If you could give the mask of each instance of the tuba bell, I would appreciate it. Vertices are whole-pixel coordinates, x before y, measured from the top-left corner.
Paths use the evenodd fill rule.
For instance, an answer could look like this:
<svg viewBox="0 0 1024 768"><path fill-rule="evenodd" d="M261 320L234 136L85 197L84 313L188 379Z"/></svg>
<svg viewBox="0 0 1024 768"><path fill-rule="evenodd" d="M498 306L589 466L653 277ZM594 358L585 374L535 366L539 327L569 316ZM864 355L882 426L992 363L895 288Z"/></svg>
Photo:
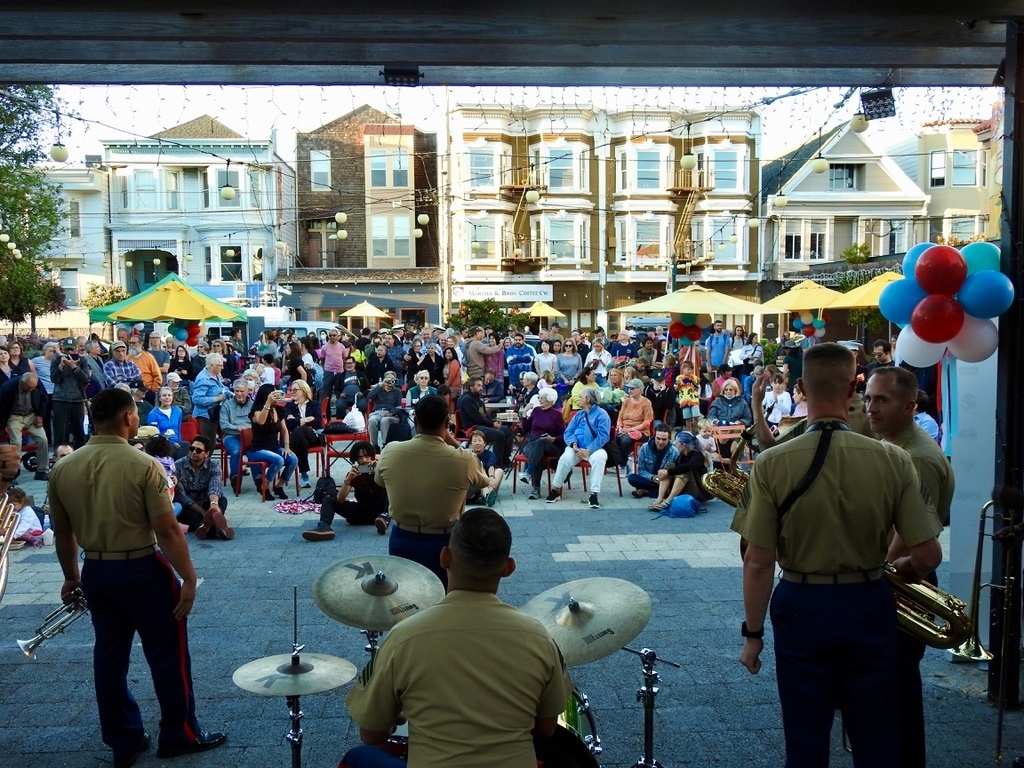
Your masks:
<svg viewBox="0 0 1024 768"><path fill-rule="evenodd" d="M17 643L27 658L34 659L36 650L42 642L64 632L65 629L88 612L88 606L81 590L76 588L71 594L72 602L62 605L49 614L38 628L34 637L29 640L18 640Z"/></svg>
<svg viewBox="0 0 1024 768"><path fill-rule="evenodd" d="M908 582L898 575L891 564L884 563L883 574L892 588L897 605L897 615L898 625L901 630L931 647L943 649L958 648L971 638L973 626L963 601L925 582ZM701 479L704 488L717 498L734 507L738 505L750 476L741 470L730 472L715 470L704 475Z"/></svg>

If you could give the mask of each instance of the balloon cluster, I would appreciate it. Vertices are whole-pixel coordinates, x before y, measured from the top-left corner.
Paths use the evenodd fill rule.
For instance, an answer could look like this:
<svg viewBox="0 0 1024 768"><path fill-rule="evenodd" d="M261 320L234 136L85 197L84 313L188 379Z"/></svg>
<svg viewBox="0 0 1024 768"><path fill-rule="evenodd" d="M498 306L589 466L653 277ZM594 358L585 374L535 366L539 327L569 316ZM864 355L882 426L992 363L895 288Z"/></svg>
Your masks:
<svg viewBox="0 0 1024 768"><path fill-rule="evenodd" d="M189 346L196 346L199 339L201 325L199 321L176 320L168 325L168 331L178 342L183 342Z"/></svg>
<svg viewBox="0 0 1024 768"><path fill-rule="evenodd" d="M678 341L681 346L689 346L700 341L703 335L703 328L712 324L710 315L680 314L677 319L672 321L668 327L668 333L671 338Z"/></svg>
<svg viewBox="0 0 1024 768"><path fill-rule="evenodd" d="M910 248L903 261L904 278L889 284L880 294L879 309L886 318L902 328L896 344L899 357L911 365L925 367L936 364L946 351L964 362L979 362L991 356L998 347L998 330L992 319L1004 313L1013 303L1014 287L1009 278L1000 272L1000 249L990 242L974 242L959 250L951 246L922 243Z"/></svg>
<svg viewBox="0 0 1024 768"><path fill-rule="evenodd" d="M810 337L823 338L826 332L826 323L829 318L827 314L819 312L819 317L815 318L811 312L803 312L800 316L792 321L792 326L794 330L801 333L806 337Z"/></svg>

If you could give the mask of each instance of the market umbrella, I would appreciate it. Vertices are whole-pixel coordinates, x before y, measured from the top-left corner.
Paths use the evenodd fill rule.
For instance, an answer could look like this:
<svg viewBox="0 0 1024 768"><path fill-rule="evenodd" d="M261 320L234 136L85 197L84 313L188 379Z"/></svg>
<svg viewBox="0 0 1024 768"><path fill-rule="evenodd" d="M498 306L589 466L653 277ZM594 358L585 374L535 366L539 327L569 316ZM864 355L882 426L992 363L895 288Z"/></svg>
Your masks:
<svg viewBox="0 0 1024 768"><path fill-rule="evenodd" d="M525 313L531 317L560 318L566 317L564 314L553 307L542 301L536 301Z"/></svg>
<svg viewBox="0 0 1024 768"><path fill-rule="evenodd" d="M198 290L171 273L149 288L135 296L114 304L90 310L90 322L149 321L179 320L202 321L213 320L246 321L248 315L245 311L216 300Z"/></svg>
<svg viewBox="0 0 1024 768"><path fill-rule="evenodd" d="M884 288L891 283L900 280L903 276L895 272L889 271L881 274L869 281L841 295L831 303L827 305L827 309L846 309L871 308L879 306L879 298Z"/></svg>
<svg viewBox="0 0 1024 768"><path fill-rule="evenodd" d="M364 301L352 308L341 313L341 316L353 318L365 318L370 317L386 319L390 319L391 315L378 308L367 301Z"/></svg>
<svg viewBox="0 0 1024 768"><path fill-rule="evenodd" d="M773 312L795 312L820 309L844 295L839 292L818 284L812 280L805 280L786 292L762 304L761 311L766 313Z"/></svg>
<svg viewBox="0 0 1024 768"><path fill-rule="evenodd" d="M762 305L736 297L731 296L699 285L691 285L686 288L651 300L624 307L615 308L615 312L631 312L641 314L735 314L753 315L762 313Z"/></svg>

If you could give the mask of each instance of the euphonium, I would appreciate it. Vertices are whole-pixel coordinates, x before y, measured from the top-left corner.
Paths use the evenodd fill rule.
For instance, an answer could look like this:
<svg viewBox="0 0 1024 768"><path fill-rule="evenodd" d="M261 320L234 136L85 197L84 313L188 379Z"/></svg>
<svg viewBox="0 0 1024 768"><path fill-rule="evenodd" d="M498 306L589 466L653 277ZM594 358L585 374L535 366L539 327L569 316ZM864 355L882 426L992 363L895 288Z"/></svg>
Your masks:
<svg viewBox="0 0 1024 768"><path fill-rule="evenodd" d="M19 523L20 515L14 508L5 494L0 500L0 602L4 596L9 574L9 553L13 539L13 535Z"/></svg>
<svg viewBox="0 0 1024 768"><path fill-rule="evenodd" d="M907 582L898 575L892 565L885 563L883 573L893 590L897 605L898 626L903 631L931 647L949 649L958 647L971 637L972 626L964 602L926 582ZM702 478L702 484L709 493L733 506L738 505L749 478L748 474L739 470L733 473L718 470L705 474Z"/></svg>
<svg viewBox="0 0 1024 768"><path fill-rule="evenodd" d="M42 642L61 633L69 626L88 612L87 603L80 588L71 593L72 602L62 605L49 614L38 628L34 637L29 640L18 640L17 643L25 655L30 658L35 659L35 651Z"/></svg>

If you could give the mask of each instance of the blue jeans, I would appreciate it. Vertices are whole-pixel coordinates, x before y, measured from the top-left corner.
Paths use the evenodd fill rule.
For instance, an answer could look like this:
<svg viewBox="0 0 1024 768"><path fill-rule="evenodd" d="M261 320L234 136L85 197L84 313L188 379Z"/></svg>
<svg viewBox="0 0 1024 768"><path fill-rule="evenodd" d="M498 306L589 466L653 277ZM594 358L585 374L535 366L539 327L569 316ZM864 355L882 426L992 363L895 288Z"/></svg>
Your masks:
<svg viewBox="0 0 1024 768"><path fill-rule="evenodd" d="M273 484L278 478L278 473L283 471L280 478L285 484L289 481L297 465L297 458L294 453L289 453L286 457L277 452L267 450L247 451L246 456L248 460L264 462L269 464L266 481L269 484ZM260 480L262 476L262 467L254 466L251 470L254 481Z"/></svg>
<svg viewBox="0 0 1024 768"><path fill-rule="evenodd" d="M239 473L240 458L241 452L241 439L239 435L235 435L225 434L222 441L225 449L228 453L229 457L229 477L237 477Z"/></svg>
<svg viewBox="0 0 1024 768"><path fill-rule="evenodd" d="M359 745L347 751L340 762L344 768L405 768L407 760L400 758L377 746Z"/></svg>

